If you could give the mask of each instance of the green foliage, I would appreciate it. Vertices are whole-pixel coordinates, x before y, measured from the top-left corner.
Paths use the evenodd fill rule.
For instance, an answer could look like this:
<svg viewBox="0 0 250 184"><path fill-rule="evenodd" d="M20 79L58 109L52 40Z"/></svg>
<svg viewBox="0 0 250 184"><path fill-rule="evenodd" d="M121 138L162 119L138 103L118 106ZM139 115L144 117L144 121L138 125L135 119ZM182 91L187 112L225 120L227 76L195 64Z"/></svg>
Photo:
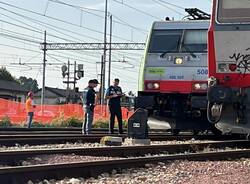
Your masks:
<svg viewBox="0 0 250 184"><path fill-rule="evenodd" d="M93 123L93 128L109 128L109 121L105 120L98 120Z"/></svg>
<svg viewBox="0 0 250 184"><path fill-rule="evenodd" d="M54 119L52 121L50 125L52 126L50 127L61 127L65 126L64 120L65 118L64 119L64 114L62 113L60 113L60 115Z"/></svg>
<svg viewBox="0 0 250 184"><path fill-rule="evenodd" d="M44 125L42 122L33 121L35 122L32 122L32 127L47 127L45 123Z"/></svg>
<svg viewBox="0 0 250 184"><path fill-rule="evenodd" d="M60 115L60 116L54 119L51 123L51 124L42 123L42 122L35 121L32 123L32 127L82 127L83 120L82 119L78 119L74 117L72 117L65 119L63 114ZM109 120L98 120L93 123L93 128L109 128ZM13 126L9 117L7 115L0 120L0 127L8 127ZM123 128L127 128L127 122L125 121L123 121ZM118 128L118 124L117 121L115 124L115 128ZM25 124L21 125L20 123L18 126L26 126L26 121Z"/></svg>
<svg viewBox="0 0 250 184"><path fill-rule="evenodd" d="M127 128L128 122L125 120L124 119L122 123L123 127L123 128Z"/></svg>
<svg viewBox="0 0 250 184"><path fill-rule="evenodd" d="M65 119L64 114L60 114L57 118L53 119L50 125L50 126L55 127L81 127L82 125L82 120L78 119L74 117L72 117Z"/></svg>
<svg viewBox="0 0 250 184"><path fill-rule="evenodd" d="M17 81L14 76L12 76L10 72L4 67L1 67L0 70L0 80L4 80L9 81L17 82Z"/></svg>
<svg viewBox="0 0 250 184"><path fill-rule="evenodd" d="M35 91L36 91L40 88L38 88L38 84L36 79L28 78L24 77L26 76L20 76L18 80L21 86L28 90Z"/></svg>
<svg viewBox="0 0 250 184"><path fill-rule="evenodd" d="M65 119L65 123L67 124L67 127L82 127L82 122L84 121L74 118L75 117L71 117L66 120Z"/></svg>
<svg viewBox="0 0 250 184"><path fill-rule="evenodd" d="M12 126L10 119L8 116L6 116L0 120L0 126L3 127L8 127Z"/></svg>
<svg viewBox="0 0 250 184"><path fill-rule="evenodd" d="M109 120L99 120L95 122L94 121L93 128L109 128ZM124 120L122 123L123 124L123 128L127 128L127 121ZM118 128L118 124L116 121L114 127L117 128Z"/></svg>

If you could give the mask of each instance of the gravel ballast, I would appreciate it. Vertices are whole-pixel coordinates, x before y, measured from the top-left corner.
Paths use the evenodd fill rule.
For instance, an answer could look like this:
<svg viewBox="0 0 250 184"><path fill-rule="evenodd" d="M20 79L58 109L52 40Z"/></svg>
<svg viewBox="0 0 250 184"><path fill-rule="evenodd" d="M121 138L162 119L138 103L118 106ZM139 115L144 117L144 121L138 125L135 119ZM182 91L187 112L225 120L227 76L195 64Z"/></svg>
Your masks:
<svg viewBox="0 0 250 184"><path fill-rule="evenodd" d="M250 159L242 159L235 161L209 161L205 162L191 161L178 161L166 163L158 163L157 165L147 164L145 168L129 169L123 170L122 173L118 173L114 170L111 174L105 173L96 178L82 179L84 178L74 178L66 179L59 181L52 180L40 182L39 184L45 183L58 184L135 184L139 183L160 184L222 184L248 184L250 180Z"/></svg>
<svg viewBox="0 0 250 184"><path fill-rule="evenodd" d="M118 157L101 157L89 156L85 156L72 154L66 155L57 154L53 155L42 155L35 157L30 158L24 161L22 161L21 165L24 166L34 165L51 164L69 163L86 162L94 161L107 160L114 159L118 159Z"/></svg>

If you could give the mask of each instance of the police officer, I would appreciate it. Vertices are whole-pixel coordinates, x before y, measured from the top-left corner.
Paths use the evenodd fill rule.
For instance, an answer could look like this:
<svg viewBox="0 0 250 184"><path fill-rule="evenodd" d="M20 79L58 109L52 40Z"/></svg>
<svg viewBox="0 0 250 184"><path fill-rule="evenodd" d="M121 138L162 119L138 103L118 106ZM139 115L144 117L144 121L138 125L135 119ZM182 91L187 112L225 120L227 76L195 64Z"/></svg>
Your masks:
<svg viewBox="0 0 250 184"><path fill-rule="evenodd" d="M95 102L96 94L94 88L99 84L98 80L94 79L93 80L89 80L88 85L89 86L84 89L82 98L84 111L85 112L85 116L82 128L82 133L86 135L90 134L91 133L91 129L94 115Z"/></svg>
<svg viewBox="0 0 250 184"><path fill-rule="evenodd" d="M119 134L121 134L123 133L122 124L122 114L121 109L120 98L123 96L121 87L117 86L119 85L119 79L117 78L113 80L113 85L109 86L109 87L106 92L106 99L108 99L109 100L108 105L109 105L110 117L109 129L109 133L112 134L114 133L114 130L115 116L117 117L119 130Z"/></svg>

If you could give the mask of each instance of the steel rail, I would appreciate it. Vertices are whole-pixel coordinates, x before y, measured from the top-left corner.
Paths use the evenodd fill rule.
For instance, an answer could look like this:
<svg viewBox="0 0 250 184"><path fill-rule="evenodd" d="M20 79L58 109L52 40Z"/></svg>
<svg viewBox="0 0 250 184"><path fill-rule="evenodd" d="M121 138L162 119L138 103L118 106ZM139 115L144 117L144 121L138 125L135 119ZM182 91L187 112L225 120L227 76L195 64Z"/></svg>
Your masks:
<svg viewBox="0 0 250 184"><path fill-rule="evenodd" d="M0 146L12 146L17 144L22 145L27 145L25 144L31 145L52 144L56 144L70 142L83 142L87 143L88 142L92 143L96 142L100 142L101 138L105 136L108 136L108 134L96 134L85 136L87 135L76 134L68 135L64 134L58 135L60 134L29 134L25 135L0 135ZM205 135L196 135L198 136L190 135L180 135L176 136L167 134L150 134L148 138L152 140L150 141L174 141L172 140L182 141L194 139L197 140L232 140L239 139L242 137L237 136L223 135L225 136ZM120 136L124 139L128 136L124 134ZM119 136L117 135L110 135L113 136Z"/></svg>
<svg viewBox="0 0 250 184"><path fill-rule="evenodd" d="M231 159L246 158L250 157L250 148L245 150L240 150L220 151L196 153L181 154L161 156L153 156L134 158L125 158L102 161L87 162L69 163L47 165L25 166L12 167L0 168L0 177L1 183L8 184L19 184L26 183L30 180L57 179L62 179L66 177L85 177L83 178L92 177L96 177L100 174L106 172L110 172L115 169L119 171L122 169L137 167L142 167L146 164L152 164L160 162L167 162L175 160L194 160L198 161L217 160Z"/></svg>
<svg viewBox="0 0 250 184"><path fill-rule="evenodd" d="M24 127L0 127L0 134L11 133L16 133L21 132L19 133L38 132L42 132L46 133L53 132L81 132L83 128L79 127L30 127L32 128ZM155 133L171 133L171 129L149 129L149 134L150 132ZM109 129L107 128L92 128L92 131L95 132L109 132ZM190 131L181 131L180 134L192 134L192 132ZM118 132L118 128L114 128L114 132ZM124 128L124 132L127 132L127 128Z"/></svg>
<svg viewBox="0 0 250 184"><path fill-rule="evenodd" d="M54 132L60 131L64 132L65 131L80 131L83 129L80 127L60 127L56 128L55 126L55 128L51 127L33 127L29 128L25 127L1 127L0 130L0 132L17 132L22 131L26 132L35 131L46 131L44 132L56 131ZM91 130L96 131L108 131L108 128L94 128ZM115 130L117 130L116 128Z"/></svg>
<svg viewBox="0 0 250 184"><path fill-rule="evenodd" d="M47 128L43 127L37 128L11 127L7 127L5 128L0 128L0 135L17 134L78 134L82 132L82 128L77 127L53 128ZM106 128L93 128L92 130L93 134L101 134L108 133L110 129ZM171 130L163 129L153 129L149 130L149 133L171 133ZM183 132L180 134L191 134L191 132ZM115 128L113 131L118 133L118 129ZM125 134L127 130L128 129L124 129Z"/></svg>

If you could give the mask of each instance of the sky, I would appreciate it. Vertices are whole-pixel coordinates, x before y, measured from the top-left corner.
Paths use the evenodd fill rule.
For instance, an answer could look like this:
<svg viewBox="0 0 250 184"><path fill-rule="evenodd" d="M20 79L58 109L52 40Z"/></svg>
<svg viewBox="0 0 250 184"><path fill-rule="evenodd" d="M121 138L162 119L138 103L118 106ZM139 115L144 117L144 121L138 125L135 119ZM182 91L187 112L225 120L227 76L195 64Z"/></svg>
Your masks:
<svg viewBox="0 0 250 184"><path fill-rule="evenodd" d="M68 43L72 42L83 43L99 43L104 41L104 16L105 0L0 0L0 66L4 66L17 78L21 76L31 77L37 80L40 88L42 85L42 72L43 52L40 48L40 43L43 43L45 29L47 33L47 42L52 43ZM198 8L210 14L211 0L116 0L108 0L108 16L112 14L113 20L113 25L112 30L113 34L112 41L115 43L127 42L132 43L145 43L151 26L154 21L164 20L166 16L179 20L185 15L184 8ZM77 87L81 90L87 86L88 79L96 78L100 79L100 62L103 51L64 51L66 50L54 51L48 50L47 55L46 78L45 82L46 86L65 89L66 85L63 83L66 79L62 77L61 67L69 61L73 64L74 61L84 65L85 77L77 81ZM140 63L143 57L144 51L112 51L112 62L111 79L116 78L120 78L120 84L125 92L131 91L136 92L137 88ZM109 34L109 17L107 31Z"/></svg>

